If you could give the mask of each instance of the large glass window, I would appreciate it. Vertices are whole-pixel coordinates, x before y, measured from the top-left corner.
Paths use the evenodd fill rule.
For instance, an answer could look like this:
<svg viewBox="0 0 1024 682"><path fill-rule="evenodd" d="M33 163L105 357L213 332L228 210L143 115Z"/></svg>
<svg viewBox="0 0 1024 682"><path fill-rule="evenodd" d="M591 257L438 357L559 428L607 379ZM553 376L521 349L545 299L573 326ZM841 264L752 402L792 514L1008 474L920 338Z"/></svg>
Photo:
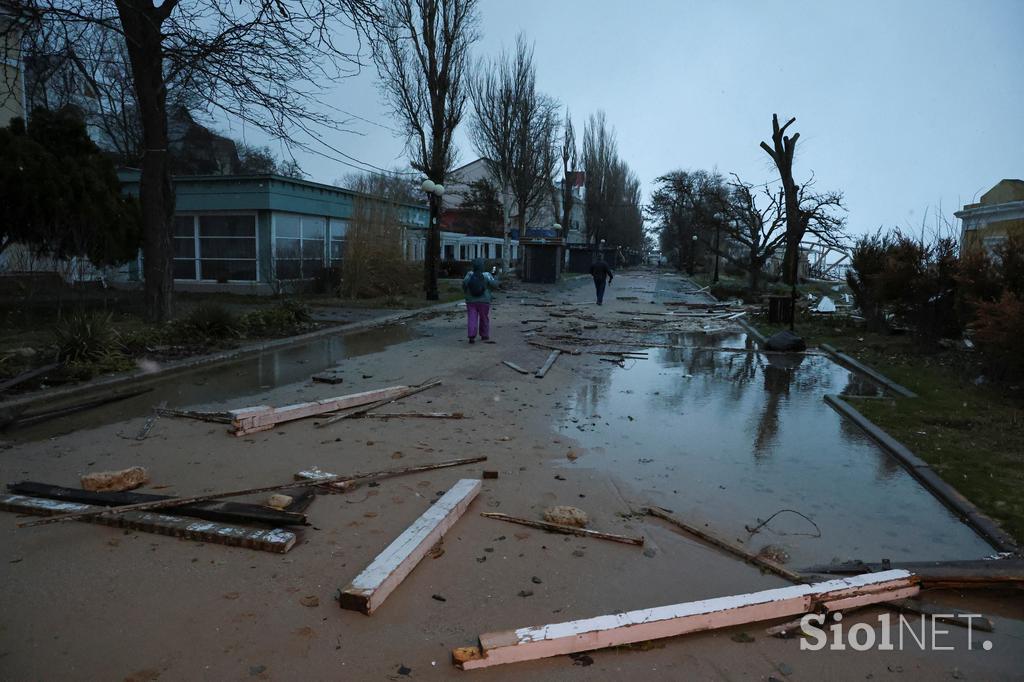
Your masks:
<svg viewBox="0 0 1024 682"><path fill-rule="evenodd" d="M274 218L275 234L275 271L278 280L301 279L310 279L316 276L324 266L326 219L318 216L302 216L291 214L277 213Z"/></svg>
<svg viewBox="0 0 1024 682"><path fill-rule="evenodd" d="M448 244L444 245L444 249L443 258L446 260L455 260L455 248L453 244Z"/></svg>
<svg viewBox="0 0 1024 682"><path fill-rule="evenodd" d="M347 237L347 232L349 228L349 221L341 219L332 218L329 223L330 227L330 251L329 256L332 265L339 265L344 258L344 254Z"/></svg>
<svg viewBox="0 0 1024 682"><path fill-rule="evenodd" d="M174 279L217 281L255 281L257 277L257 253L255 216L251 215L212 215L174 216Z"/></svg>

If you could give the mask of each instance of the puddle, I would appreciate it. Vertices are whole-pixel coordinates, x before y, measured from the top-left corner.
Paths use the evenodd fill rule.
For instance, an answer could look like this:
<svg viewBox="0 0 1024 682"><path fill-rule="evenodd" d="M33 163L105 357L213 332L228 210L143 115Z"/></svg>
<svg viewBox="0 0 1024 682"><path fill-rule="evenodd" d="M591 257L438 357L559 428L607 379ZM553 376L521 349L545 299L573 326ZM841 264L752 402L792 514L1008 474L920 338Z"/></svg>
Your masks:
<svg viewBox="0 0 1024 682"><path fill-rule="evenodd" d="M4 432L3 438L17 442L39 440L83 429L150 414L153 406L166 399L168 408L181 408L229 401L234 405L246 404L244 398L283 385L306 380L313 374L335 366L345 359L379 352L390 346L406 342L417 336L407 325L390 325L370 330L320 338L306 344L279 349L225 364L202 368L170 376L152 384L153 390L139 396L29 427ZM336 387L344 394L344 383Z"/></svg>
<svg viewBox="0 0 1024 682"><path fill-rule="evenodd" d="M587 447L587 454L574 464L608 470L638 490L640 498L668 508L687 521L704 524L756 551L769 544L785 549L793 567L850 559L935 560L973 559L992 554L994 549L962 523L856 426L843 419L823 401L824 394L881 395L882 389L820 355L767 354L718 350L649 348L649 361L636 361L596 377L570 397L561 429ZM670 343L681 345L744 347L743 333L713 337L698 334L674 336ZM782 513L753 537L744 529L787 507L809 516L820 528L821 538L810 537L815 527L796 514Z"/></svg>

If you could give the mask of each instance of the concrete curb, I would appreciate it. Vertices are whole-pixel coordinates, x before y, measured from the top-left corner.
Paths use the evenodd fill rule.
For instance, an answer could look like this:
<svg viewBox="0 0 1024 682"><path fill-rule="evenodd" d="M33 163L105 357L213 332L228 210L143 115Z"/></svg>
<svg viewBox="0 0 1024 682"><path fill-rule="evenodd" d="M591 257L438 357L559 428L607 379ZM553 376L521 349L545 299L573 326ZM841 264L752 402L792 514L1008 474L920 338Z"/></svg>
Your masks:
<svg viewBox="0 0 1024 682"><path fill-rule="evenodd" d="M42 404L59 407L78 399L99 393L110 392L128 385L137 386L160 381L174 375L219 364L227 363L273 350L299 345L325 337L348 334L411 319L454 308L462 302L455 301L412 310L404 311L347 324L333 326L294 336L286 337L249 345L227 351L188 358L168 363L155 372L136 371L102 378L58 389L46 389L21 396L0 403L0 414L18 413Z"/></svg>
<svg viewBox="0 0 1024 682"><path fill-rule="evenodd" d="M994 521L982 512L971 502L950 485L927 463L864 416L852 406L837 395L825 395L824 400L842 415L848 418L860 427L885 450L891 455L917 480L965 523L1000 551L1017 553L1020 549L1015 540Z"/></svg>
<svg viewBox="0 0 1024 682"><path fill-rule="evenodd" d="M917 394L889 379L875 370L860 362L847 354L841 352L830 344L822 343L818 346L828 353L835 359L841 363L853 368L869 377L895 393L904 397L913 398L918 397Z"/></svg>

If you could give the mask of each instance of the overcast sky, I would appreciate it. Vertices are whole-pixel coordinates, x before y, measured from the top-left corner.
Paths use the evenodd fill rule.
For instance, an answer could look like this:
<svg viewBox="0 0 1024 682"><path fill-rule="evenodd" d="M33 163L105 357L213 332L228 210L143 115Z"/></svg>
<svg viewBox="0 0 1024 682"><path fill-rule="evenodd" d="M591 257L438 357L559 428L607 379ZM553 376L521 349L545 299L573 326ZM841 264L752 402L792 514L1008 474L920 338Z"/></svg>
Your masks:
<svg viewBox="0 0 1024 682"><path fill-rule="evenodd" d="M641 178L648 196L656 176L677 168L716 168L755 183L777 179L759 141L770 138L772 113L798 118L792 129L801 133L795 171L799 182L814 171L820 188L846 192L850 232L859 233L894 225L919 229L926 209L930 216L940 206L947 216L1003 178L1024 176L1024 0L905 0L842 2L835 0L775 3L736 1L481 0L481 39L474 48L477 56L491 56L512 43L520 30L535 44L539 87L562 101L572 112L580 138L585 117L601 108L617 131L620 154ZM403 142L386 128L394 126L380 100L372 67L330 92L327 102L386 127L358 121L352 126L364 135L334 135L334 143L356 158L384 167L405 166ZM296 156L315 181L330 182L352 170L305 153ZM462 129L457 137L462 163L477 158ZM248 130L250 141L261 141Z"/></svg>

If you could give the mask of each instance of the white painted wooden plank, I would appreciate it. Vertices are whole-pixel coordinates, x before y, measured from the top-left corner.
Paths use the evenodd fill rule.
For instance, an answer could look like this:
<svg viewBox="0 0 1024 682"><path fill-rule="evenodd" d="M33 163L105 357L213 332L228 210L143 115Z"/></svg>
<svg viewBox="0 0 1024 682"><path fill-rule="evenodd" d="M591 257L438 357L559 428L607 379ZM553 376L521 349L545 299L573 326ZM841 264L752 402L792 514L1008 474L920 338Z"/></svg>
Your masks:
<svg viewBox="0 0 1024 682"><path fill-rule="evenodd" d="M480 635L480 648L467 658L467 649L456 650L455 657L463 669L472 669L608 647L806 613L820 604L833 608L847 608L898 599L919 593L919 586L912 574L904 570L893 570L808 585L798 585L741 595L722 597L542 626L530 627Z"/></svg>
<svg viewBox="0 0 1024 682"><path fill-rule="evenodd" d="M349 408L356 407L395 397L408 389L408 386L401 385L379 389L279 407L257 406L228 411L231 417L234 435L240 436L273 428L276 424Z"/></svg>
<svg viewBox="0 0 1024 682"><path fill-rule="evenodd" d="M206 542L283 553L289 551L296 542L296 533L282 529L265 530L242 527L145 511L139 511L89 517L83 521ZM0 508L11 512L44 516L95 511L104 508L94 505L0 493Z"/></svg>
<svg viewBox="0 0 1024 682"><path fill-rule="evenodd" d="M319 480L337 478L338 474L326 472L314 467L315 468L300 471L294 474L294 478L301 481L306 480ZM334 482L325 484L325 486L344 492L352 488L356 483L352 481L336 481Z"/></svg>
<svg viewBox="0 0 1024 682"><path fill-rule="evenodd" d="M340 603L342 607L361 611L369 615L374 611L414 568L430 549L462 515L481 490L481 481L477 479L461 479L372 561L341 593Z"/></svg>

